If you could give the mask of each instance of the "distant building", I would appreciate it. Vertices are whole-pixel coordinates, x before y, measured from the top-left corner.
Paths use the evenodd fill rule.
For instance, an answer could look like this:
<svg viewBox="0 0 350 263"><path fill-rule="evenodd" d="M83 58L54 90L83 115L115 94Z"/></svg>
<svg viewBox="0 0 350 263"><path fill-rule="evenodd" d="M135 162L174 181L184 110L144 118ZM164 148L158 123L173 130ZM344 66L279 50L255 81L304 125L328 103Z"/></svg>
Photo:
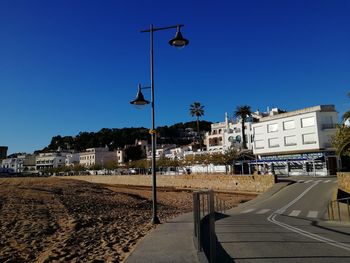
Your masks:
<svg viewBox="0 0 350 263"><path fill-rule="evenodd" d="M8 158L7 157L7 153L8 147L6 146L0 146L0 160Z"/></svg>
<svg viewBox="0 0 350 263"><path fill-rule="evenodd" d="M24 161L25 157L24 155L20 155L15 158L7 158L2 160L1 163L1 167L5 169L10 169L15 173L19 173L23 172L24 168Z"/></svg>
<svg viewBox="0 0 350 263"><path fill-rule="evenodd" d="M106 164L110 162L116 162L120 164L124 162L124 151L122 150L113 151L109 151L108 147L101 147L97 148L92 148L86 149L86 151L80 153L80 164L87 167L94 165L100 165L104 166Z"/></svg>
<svg viewBox="0 0 350 263"><path fill-rule="evenodd" d="M211 131L206 133L204 141L208 152L222 152L229 148L233 146L237 148L242 148L242 119L233 120L229 120L227 114L225 114L225 121L211 124ZM253 118L250 118L245 121L245 133L247 148L252 150L252 122Z"/></svg>
<svg viewBox="0 0 350 263"><path fill-rule="evenodd" d="M36 157L36 170L42 170L52 168L56 168L60 167L65 166L65 162L66 156L68 153L60 152L53 152L49 153L40 153L39 156Z"/></svg>
<svg viewBox="0 0 350 263"><path fill-rule="evenodd" d="M65 164L67 166L73 166L80 163L80 153L69 153L66 155Z"/></svg>
<svg viewBox="0 0 350 263"><path fill-rule="evenodd" d="M23 170L24 172L29 171L35 171L36 169L36 155L32 154L27 154L25 157L23 164Z"/></svg>

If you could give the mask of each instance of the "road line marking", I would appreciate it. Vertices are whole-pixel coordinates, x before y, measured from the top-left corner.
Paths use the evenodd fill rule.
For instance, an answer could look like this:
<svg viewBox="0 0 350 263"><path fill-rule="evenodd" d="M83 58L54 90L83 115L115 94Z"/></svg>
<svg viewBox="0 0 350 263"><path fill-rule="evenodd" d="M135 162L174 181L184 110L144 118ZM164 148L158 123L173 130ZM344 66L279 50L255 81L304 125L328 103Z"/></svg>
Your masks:
<svg viewBox="0 0 350 263"><path fill-rule="evenodd" d="M309 211L307 215L308 218L317 218L318 214L318 211Z"/></svg>
<svg viewBox="0 0 350 263"><path fill-rule="evenodd" d="M323 181L324 180L318 180L314 182L319 183Z"/></svg>
<svg viewBox="0 0 350 263"><path fill-rule="evenodd" d="M301 210L294 210L288 215L291 216L297 217L301 212Z"/></svg>
<svg viewBox="0 0 350 263"><path fill-rule="evenodd" d="M350 251L350 246L346 244L338 242L334 240L326 238L323 237L297 228L281 222L278 221L274 218L278 215L276 214L272 214L268 217L268 221L275 224L287 229L291 231L310 238L327 244L333 246L344 249L345 250Z"/></svg>
<svg viewBox="0 0 350 263"><path fill-rule="evenodd" d="M308 180L308 181L303 182L305 183L309 183L314 181L312 180Z"/></svg>
<svg viewBox="0 0 350 263"><path fill-rule="evenodd" d="M258 214L264 214L270 211L272 209L263 209L257 212L255 213Z"/></svg>
<svg viewBox="0 0 350 263"><path fill-rule="evenodd" d="M278 215L279 214L273 213L266 219L270 222L280 226L291 231L310 238L327 244L336 247L341 248L345 250L350 251L350 246L346 244L338 242L334 240L323 237L306 231L292 226L285 223L280 222L275 219ZM286 209L295 203L299 200L309 191L319 183L314 183L298 196L293 200L280 209L281 210Z"/></svg>
<svg viewBox="0 0 350 263"><path fill-rule="evenodd" d="M327 183L331 182L331 180L327 180L322 183Z"/></svg>
<svg viewBox="0 0 350 263"><path fill-rule="evenodd" d="M242 214L249 213L255 210L255 208L251 208L253 209L248 209L240 213Z"/></svg>
<svg viewBox="0 0 350 263"><path fill-rule="evenodd" d="M296 182L301 183L305 182L303 181L305 180L299 180Z"/></svg>

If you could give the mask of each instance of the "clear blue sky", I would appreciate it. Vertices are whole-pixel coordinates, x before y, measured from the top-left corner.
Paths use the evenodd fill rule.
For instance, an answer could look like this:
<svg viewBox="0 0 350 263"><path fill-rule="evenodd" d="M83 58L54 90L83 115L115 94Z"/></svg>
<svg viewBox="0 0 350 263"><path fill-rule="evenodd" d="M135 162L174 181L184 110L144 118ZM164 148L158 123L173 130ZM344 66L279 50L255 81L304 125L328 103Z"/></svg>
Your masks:
<svg viewBox="0 0 350 263"><path fill-rule="evenodd" d="M186 48L178 50L168 45L168 40L174 36L175 30L155 32L155 69L156 125L170 125L193 120L189 114L189 105L195 101L201 102L205 107L205 121L223 121L225 111L232 114L237 105L250 105L253 110L276 106L286 110L293 110L321 104L335 104L340 115L350 107L350 99L345 96L350 89L350 0L310 0L200 1L143 1L31 0L0 0L0 98L1 104L0 145L9 145L9 153L21 151L31 152L46 146L54 135L75 135L82 131L97 131L103 128L150 127L151 119L150 107L140 110L134 109L129 103L136 95L137 84L149 85L149 35L138 30L147 29L152 22L156 26L168 26L183 22L182 34L191 41ZM144 90L145 97L149 97L149 92Z"/></svg>

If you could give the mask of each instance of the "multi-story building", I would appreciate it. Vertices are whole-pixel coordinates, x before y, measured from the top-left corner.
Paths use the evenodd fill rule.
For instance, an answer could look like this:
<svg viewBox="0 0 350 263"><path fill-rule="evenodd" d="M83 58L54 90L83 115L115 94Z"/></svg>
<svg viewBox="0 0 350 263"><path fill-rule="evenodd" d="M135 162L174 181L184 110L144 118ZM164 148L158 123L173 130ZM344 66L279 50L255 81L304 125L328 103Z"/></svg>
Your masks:
<svg viewBox="0 0 350 263"><path fill-rule="evenodd" d="M240 119L228 121L227 112L225 115L225 121L211 124L211 131L206 133L205 136L204 142L208 151L211 152L224 151L230 147L234 145L237 149L242 147L242 120ZM252 149L252 118L248 118L245 123L245 136L248 149Z"/></svg>
<svg viewBox="0 0 350 263"><path fill-rule="evenodd" d="M39 156L36 157L36 170L42 170L51 168L55 168L63 166L65 166L66 155L69 153L59 152L52 152L50 153L40 153Z"/></svg>
<svg viewBox="0 0 350 263"><path fill-rule="evenodd" d="M253 136L254 140L253 147L253 153L259 157L256 163L260 171L265 172L267 171L279 174L284 174L295 175L299 174L320 175L335 174L338 165L336 156L331 144L331 138L335 131L338 118L338 114L335 109L334 105L320 105L313 107L307 108L290 112L281 113L261 118L258 122L253 124Z"/></svg>
<svg viewBox="0 0 350 263"><path fill-rule="evenodd" d="M35 171L36 169L36 155L32 154L27 154L25 157L23 164L24 169L23 170L24 172L29 171Z"/></svg>
<svg viewBox="0 0 350 263"><path fill-rule="evenodd" d="M68 153L66 156L65 161L65 165L68 166L73 166L80 163L80 153Z"/></svg>
<svg viewBox="0 0 350 263"><path fill-rule="evenodd" d="M94 165L99 165L103 166L108 163L111 162L117 162L120 164L124 162L124 151L122 150L113 151L109 151L108 147L101 147L97 148L90 148L85 150L87 151L80 153L80 164L87 167Z"/></svg>
<svg viewBox="0 0 350 263"><path fill-rule="evenodd" d="M20 155L18 156L13 158L9 158L3 159L1 163L1 167L5 169L10 170L15 173L19 173L23 172L24 168L23 163L24 165L25 155Z"/></svg>
<svg viewBox="0 0 350 263"><path fill-rule="evenodd" d="M6 146L0 146L0 162L2 159L6 159L7 157L7 153L8 147Z"/></svg>

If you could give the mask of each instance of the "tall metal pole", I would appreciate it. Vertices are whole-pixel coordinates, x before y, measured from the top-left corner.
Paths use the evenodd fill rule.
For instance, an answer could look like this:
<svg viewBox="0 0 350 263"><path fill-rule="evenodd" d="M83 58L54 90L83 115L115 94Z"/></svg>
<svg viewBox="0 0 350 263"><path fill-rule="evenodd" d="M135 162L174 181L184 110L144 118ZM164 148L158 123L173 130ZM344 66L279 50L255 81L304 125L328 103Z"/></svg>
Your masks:
<svg viewBox="0 0 350 263"><path fill-rule="evenodd" d="M156 175L156 143L155 120L155 108L154 85L154 53L153 36L154 32L153 25L152 23L150 26L150 63L151 85L151 96L152 128L151 134L152 148L152 202L153 200L152 207L152 224L158 224L161 222L160 221L157 215L157 198Z"/></svg>

